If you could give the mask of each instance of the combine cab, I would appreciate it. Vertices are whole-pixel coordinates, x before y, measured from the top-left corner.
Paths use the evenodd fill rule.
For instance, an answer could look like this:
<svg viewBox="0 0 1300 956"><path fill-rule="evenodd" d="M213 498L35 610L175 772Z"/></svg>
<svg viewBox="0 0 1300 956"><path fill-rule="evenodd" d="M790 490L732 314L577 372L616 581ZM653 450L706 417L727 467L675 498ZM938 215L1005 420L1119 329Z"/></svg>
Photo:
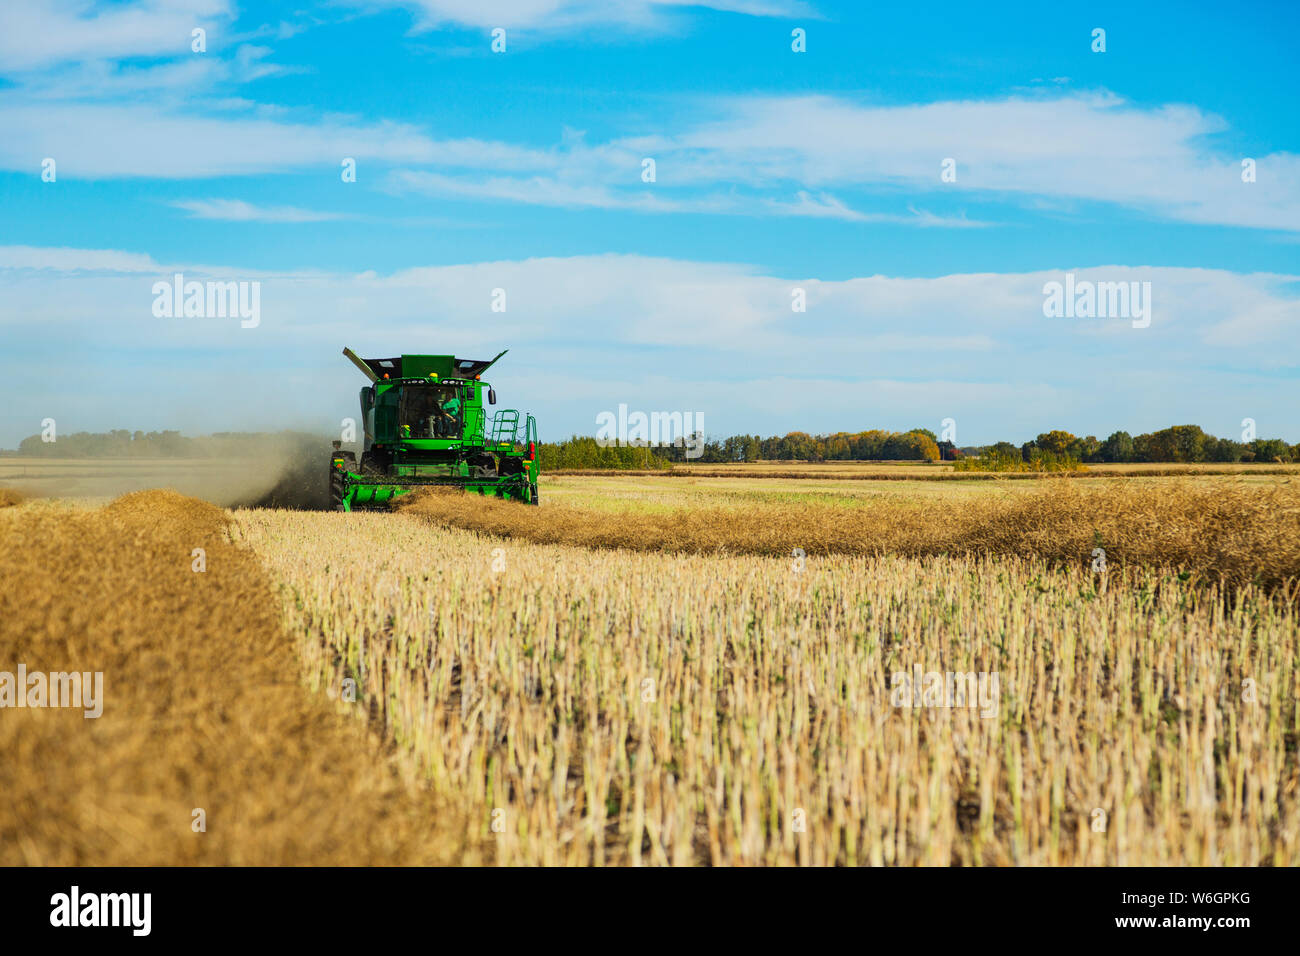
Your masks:
<svg viewBox="0 0 1300 956"><path fill-rule="evenodd" d="M359 462L336 441L330 464L331 503L336 510L350 511L370 507L382 507L397 495L428 486L451 486L470 492L537 504L536 422L530 414L522 421L517 410L503 410L488 415L484 405L495 405L495 392L480 376L505 354L505 350L489 361L467 360L448 355L407 355L386 359L362 359L346 347L343 352L366 376L370 384L360 390L361 419L364 424L364 449Z"/></svg>

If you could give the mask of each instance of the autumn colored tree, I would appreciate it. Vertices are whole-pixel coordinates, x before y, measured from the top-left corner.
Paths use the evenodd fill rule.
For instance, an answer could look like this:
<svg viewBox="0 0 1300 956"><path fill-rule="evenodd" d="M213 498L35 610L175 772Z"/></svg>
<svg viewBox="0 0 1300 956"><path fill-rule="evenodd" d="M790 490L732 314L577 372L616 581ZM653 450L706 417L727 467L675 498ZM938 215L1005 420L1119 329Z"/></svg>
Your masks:
<svg viewBox="0 0 1300 956"><path fill-rule="evenodd" d="M1039 434L1034 443L1037 448L1055 455L1067 455L1071 453L1075 444L1078 440L1075 436L1064 430L1054 430L1047 433Z"/></svg>

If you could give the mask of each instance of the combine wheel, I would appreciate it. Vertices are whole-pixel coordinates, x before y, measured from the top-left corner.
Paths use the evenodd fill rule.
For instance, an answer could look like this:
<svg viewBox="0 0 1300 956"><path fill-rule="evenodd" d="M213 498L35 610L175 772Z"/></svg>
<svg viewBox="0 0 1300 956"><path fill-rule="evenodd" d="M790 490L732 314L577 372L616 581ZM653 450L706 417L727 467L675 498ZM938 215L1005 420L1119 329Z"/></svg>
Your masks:
<svg viewBox="0 0 1300 956"><path fill-rule="evenodd" d="M483 453L470 456L467 460L471 476L477 478L494 479L498 477L496 459L490 454Z"/></svg>

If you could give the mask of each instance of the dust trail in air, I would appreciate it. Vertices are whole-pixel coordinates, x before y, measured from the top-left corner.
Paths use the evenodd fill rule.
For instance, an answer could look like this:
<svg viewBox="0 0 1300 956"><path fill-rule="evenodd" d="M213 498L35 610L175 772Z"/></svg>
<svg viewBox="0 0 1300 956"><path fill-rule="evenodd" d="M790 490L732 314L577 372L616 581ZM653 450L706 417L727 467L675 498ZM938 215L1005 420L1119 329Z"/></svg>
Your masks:
<svg viewBox="0 0 1300 956"><path fill-rule="evenodd" d="M7 496L107 499L137 491L166 488L225 507L265 507L313 510L329 508L328 473L331 443L327 437L298 432L270 434L232 434L201 438L204 457L0 457L0 502Z"/></svg>

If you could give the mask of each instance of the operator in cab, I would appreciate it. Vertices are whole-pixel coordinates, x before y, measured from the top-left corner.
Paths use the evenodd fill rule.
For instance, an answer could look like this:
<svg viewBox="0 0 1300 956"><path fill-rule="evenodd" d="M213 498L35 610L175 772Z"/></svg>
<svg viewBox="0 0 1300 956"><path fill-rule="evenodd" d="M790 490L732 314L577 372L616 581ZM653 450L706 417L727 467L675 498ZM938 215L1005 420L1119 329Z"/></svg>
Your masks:
<svg viewBox="0 0 1300 956"><path fill-rule="evenodd" d="M456 437L456 424L461 408L461 401L458 395L453 394L451 398L441 403L440 408L441 413L439 422L443 437Z"/></svg>

